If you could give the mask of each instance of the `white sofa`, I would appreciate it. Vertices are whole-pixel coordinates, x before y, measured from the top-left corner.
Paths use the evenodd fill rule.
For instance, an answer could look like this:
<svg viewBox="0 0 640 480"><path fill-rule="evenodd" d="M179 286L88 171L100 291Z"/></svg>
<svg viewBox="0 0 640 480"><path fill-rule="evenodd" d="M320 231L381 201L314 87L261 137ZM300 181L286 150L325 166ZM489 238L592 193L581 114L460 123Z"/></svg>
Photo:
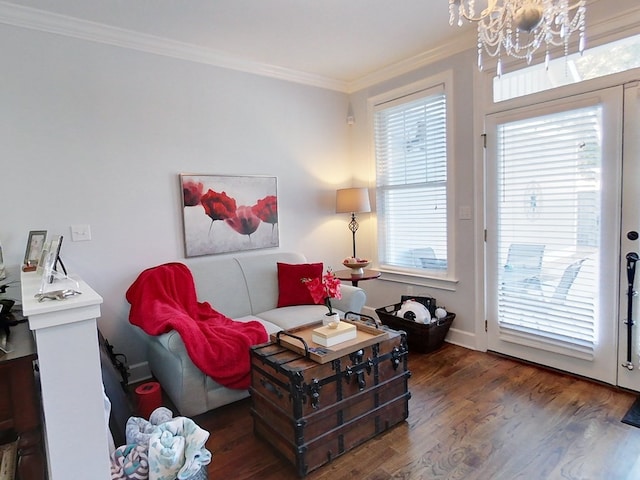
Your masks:
<svg viewBox="0 0 640 480"><path fill-rule="evenodd" d="M278 290L277 263L299 264L308 262L304 256L298 253L274 253L216 257L212 256L189 259L184 262L191 270L195 283L198 301L207 301L216 310L231 318L242 321L256 320L262 323L269 334L321 320L327 310L324 305L300 305L277 308ZM152 373L182 416L193 416L249 396L248 390L233 390L222 386L201 372L191 361L181 338L175 330L159 336L150 336L137 327L133 327L143 336L147 345L147 358ZM341 288L342 299L331 299L335 310L344 313L348 311L359 313L367 300L363 289L343 284Z"/></svg>

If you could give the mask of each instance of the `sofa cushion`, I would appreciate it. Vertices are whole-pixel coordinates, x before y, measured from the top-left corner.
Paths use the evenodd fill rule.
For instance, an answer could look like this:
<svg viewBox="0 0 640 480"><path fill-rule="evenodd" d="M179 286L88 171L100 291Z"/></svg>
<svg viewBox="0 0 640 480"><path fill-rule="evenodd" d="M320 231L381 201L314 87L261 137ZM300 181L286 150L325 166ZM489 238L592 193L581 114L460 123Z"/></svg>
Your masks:
<svg viewBox="0 0 640 480"><path fill-rule="evenodd" d="M278 325L280 329L287 330L293 329L301 326L322 321L328 312L327 308L323 305L302 305L294 306L284 307L258 313L257 316L261 319L272 323ZM344 312L334 308L334 312L338 312L342 318Z"/></svg>
<svg viewBox="0 0 640 480"><path fill-rule="evenodd" d="M299 263L305 263L308 261L302 254L290 252L280 252L276 253L263 253L256 255L246 255L235 257L241 269L248 293L250 304L249 312L238 315L233 315L232 318L239 318L245 315L251 314L255 315L260 312L276 308L278 299L277 262L294 264Z"/></svg>
<svg viewBox="0 0 640 480"><path fill-rule="evenodd" d="M314 263L292 264L277 262L278 280L278 287L279 291L277 307L282 307L298 305L314 305L315 303L306 285L302 280L304 278L321 278L323 271L323 263Z"/></svg>
<svg viewBox="0 0 640 480"><path fill-rule="evenodd" d="M228 257L220 257L206 256L187 259L185 263L191 271L195 284L198 301L207 302L216 310L231 318L236 318L252 314L250 294L245 281L245 276L236 258Z"/></svg>
<svg viewBox="0 0 640 480"><path fill-rule="evenodd" d="M261 318L253 315L248 316L234 319L235 321L244 322L256 321L262 324L269 335L273 333L277 333L277 332L282 330L283 328L271 322Z"/></svg>

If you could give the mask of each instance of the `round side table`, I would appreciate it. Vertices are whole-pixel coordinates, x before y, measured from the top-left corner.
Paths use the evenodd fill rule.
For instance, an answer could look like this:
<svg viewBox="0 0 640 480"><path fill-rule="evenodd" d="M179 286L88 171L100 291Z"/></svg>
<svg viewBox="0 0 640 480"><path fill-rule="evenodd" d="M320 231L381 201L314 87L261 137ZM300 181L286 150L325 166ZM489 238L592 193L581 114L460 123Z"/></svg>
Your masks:
<svg viewBox="0 0 640 480"><path fill-rule="evenodd" d="M352 285L357 287L359 281L371 280L376 279L380 277L381 273L377 271L365 269L362 274L354 274L352 269L346 270L340 270L334 272L335 277L342 281L351 281Z"/></svg>

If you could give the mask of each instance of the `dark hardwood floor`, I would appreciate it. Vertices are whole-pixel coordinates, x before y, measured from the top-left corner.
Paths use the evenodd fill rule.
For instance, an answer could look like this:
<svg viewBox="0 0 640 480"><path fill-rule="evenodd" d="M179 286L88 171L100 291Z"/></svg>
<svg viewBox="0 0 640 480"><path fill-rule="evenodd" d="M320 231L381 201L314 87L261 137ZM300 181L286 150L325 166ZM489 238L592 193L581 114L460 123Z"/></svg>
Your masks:
<svg viewBox="0 0 640 480"><path fill-rule="evenodd" d="M498 356L446 344L433 354L410 354L409 365L412 375L409 384L412 395L408 420L308 475L309 480L457 479L474 480L505 480L566 479L596 480L640 479L640 429L622 423L621 419L636 398L634 394ZM207 446L214 456L208 470L210 479L234 479L286 480L298 478L293 467L284 461L265 443L253 435L249 399L206 413L193 419L211 434Z"/></svg>

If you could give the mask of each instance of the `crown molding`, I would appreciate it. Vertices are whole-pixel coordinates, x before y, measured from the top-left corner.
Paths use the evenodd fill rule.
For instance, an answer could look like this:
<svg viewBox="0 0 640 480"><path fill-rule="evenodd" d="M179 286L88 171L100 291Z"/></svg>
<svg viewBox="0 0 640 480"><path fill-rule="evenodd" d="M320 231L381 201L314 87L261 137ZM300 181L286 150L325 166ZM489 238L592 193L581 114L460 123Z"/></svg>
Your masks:
<svg viewBox="0 0 640 480"><path fill-rule="evenodd" d="M455 39L402 61L395 63L352 81L344 81L274 65L247 60L195 45L79 19L71 17L13 4L0 0L0 23L134 50L253 74L350 94L391 79L468 50L475 47L476 39L476 31L472 29L460 32ZM589 36L594 40L608 33L636 29L640 19L640 9L634 8L626 12L589 26ZM590 0L591 4L600 0Z"/></svg>
<svg viewBox="0 0 640 480"><path fill-rule="evenodd" d="M29 29L140 51L234 70L347 93L348 87L347 82L273 65L245 60L191 44L105 25L93 22L0 1L0 23L23 28Z"/></svg>

